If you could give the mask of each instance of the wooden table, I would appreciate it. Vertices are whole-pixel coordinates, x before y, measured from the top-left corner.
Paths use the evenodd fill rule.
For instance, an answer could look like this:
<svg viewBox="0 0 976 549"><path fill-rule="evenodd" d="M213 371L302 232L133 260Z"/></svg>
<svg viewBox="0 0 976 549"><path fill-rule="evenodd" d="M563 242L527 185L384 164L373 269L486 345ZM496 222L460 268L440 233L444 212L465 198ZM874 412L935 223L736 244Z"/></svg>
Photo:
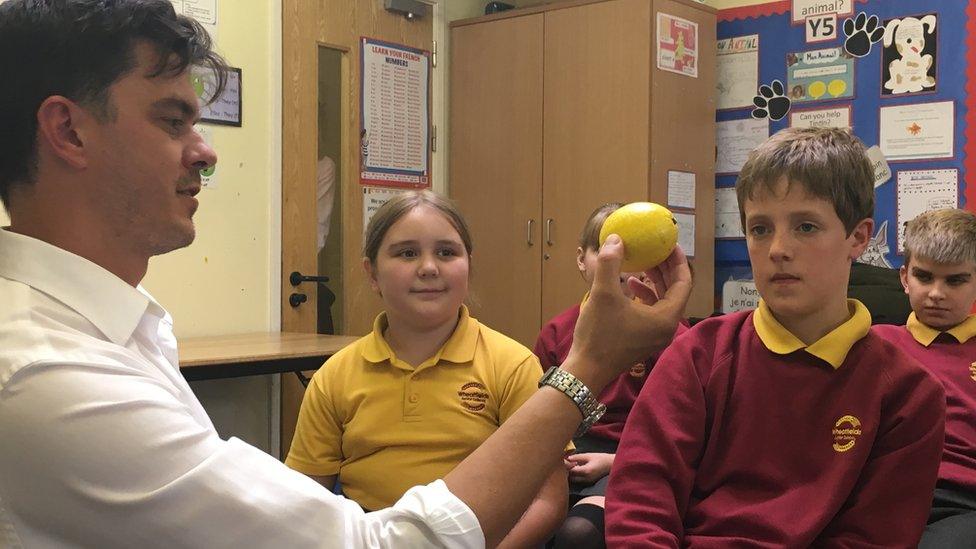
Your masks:
<svg viewBox="0 0 976 549"><path fill-rule="evenodd" d="M327 358L359 338L355 336L327 335L283 332L273 333L264 332L222 336L184 338L179 340L180 369L186 379L191 381L317 370Z"/></svg>

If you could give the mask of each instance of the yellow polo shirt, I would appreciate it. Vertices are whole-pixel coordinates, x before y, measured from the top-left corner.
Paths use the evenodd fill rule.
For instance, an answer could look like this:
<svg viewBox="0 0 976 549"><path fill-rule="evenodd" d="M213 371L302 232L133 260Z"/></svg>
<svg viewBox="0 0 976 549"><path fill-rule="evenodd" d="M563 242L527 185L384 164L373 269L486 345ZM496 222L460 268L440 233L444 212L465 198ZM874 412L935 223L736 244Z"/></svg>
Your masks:
<svg viewBox="0 0 976 549"><path fill-rule="evenodd" d="M306 391L286 465L308 475L338 475L345 495L370 511L393 505L408 488L442 478L487 438L535 392L543 370L534 354L521 344L477 322L462 305L455 331L436 354L415 368L398 359L382 335L388 323L384 312L375 319L373 331L330 358L312 379Z"/></svg>

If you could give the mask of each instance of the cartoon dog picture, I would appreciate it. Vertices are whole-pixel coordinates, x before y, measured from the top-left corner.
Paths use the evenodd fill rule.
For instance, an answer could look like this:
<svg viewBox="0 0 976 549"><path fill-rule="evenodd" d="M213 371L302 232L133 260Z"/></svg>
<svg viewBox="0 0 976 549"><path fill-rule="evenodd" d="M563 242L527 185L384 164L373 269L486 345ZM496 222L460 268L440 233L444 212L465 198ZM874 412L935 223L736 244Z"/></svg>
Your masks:
<svg viewBox="0 0 976 549"><path fill-rule="evenodd" d="M883 39L884 48L883 67L887 68L887 79L883 85L883 94L917 93L927 89L934 91L935 83L936 14L928 14L920 18L910 17L886 21Z"/></svg>

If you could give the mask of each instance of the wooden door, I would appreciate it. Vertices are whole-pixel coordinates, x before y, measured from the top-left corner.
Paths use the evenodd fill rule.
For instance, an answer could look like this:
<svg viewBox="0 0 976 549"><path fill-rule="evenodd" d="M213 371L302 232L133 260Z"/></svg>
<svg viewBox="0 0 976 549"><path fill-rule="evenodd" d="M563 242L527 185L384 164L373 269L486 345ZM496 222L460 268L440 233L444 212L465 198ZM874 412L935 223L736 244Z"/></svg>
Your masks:
<svg viewBox="0 0 976 549"><path fill-rule="evenodd" d="M543 14L454 27L451 32L451 161L450 194L456 200L470 225L473 243L471 306L473 316L495 329L531 347L540 329L540 250L544 247L541 241L542 119L542 68Z"/></svg>
<svg viewBox="0 0 976 549"><path fill-rule="evenodd" d="M606 202L627 202L648 199L649 93L650 42L649 29L651 5L647 0L614 0L545 12L545 28L543 225L550 224L543 260L542 318L548 319L580 300L587 287L576 270L575 257L579 234L589 213Z"/></svg>
<svg viewBox="0 0 976 549"><path fill-rule="evenodd" d="M333 211L333 217L340 216L343 290L342 334L363 335L370 331L373 318L381 309L381 304L367 285L360 265L363 226L362 190L359 184L360 38L366 36L430 51L432 47L433 27L430 17L412 20L385 10L382 2L367 2L360 0L282 0L282 96L282 331L316 332L316 295L314 285L302 284L301 291L309 296L306 303L296 308L289 305L288 296L295 290L288 281L288 274L295 270L314 274L317 268L316 247L315 179L317 156L318 47L327 46L345 52L342 64L342 110L346 117L341 122L342 150L339 156L341 179L335 183L341 211ZM281 451L283 457L289 449L304 389L294 376L282 376L281 407Z"/></svg>

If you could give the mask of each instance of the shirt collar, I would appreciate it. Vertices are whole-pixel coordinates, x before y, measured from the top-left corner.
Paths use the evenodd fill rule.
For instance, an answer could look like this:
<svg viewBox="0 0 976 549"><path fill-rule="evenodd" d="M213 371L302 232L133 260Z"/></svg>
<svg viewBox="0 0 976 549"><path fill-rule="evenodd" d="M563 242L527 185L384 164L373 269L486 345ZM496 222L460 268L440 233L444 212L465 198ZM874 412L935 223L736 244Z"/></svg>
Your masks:
<svg viewBox="0 0 976 549"><path fill-rule="evenodd" d="M474 357L479 332L477 320L470 317L467 307L462 305L459 312L459 320L453 333L435 355L429 358L416 368L418 370L436 364L442 360L457 363L471 362ZM383 333L389 324L385 311L374 319L373 330L367 337L361 350L362 357L367 361L373 363L380 363L387 360L396 367L410 370L414 368L399 360L385 339Z"/></svg>
<svg viewBox="0 0 976 549"><path fill-rule="evenodd" d="M772 352L783 355L803 349L808 353L828 363L835 369L841 366L853 345L867 334L871 325L870 313L862 303L853 299L847 299L850 318L842 324L810 345L806 345L777 321L762 298L758 307L753 316L753 322L760 340Z"/></svg>
<svg viewBox="0 0 976 549"><path fill-rule="evenodd" d="M112 342L123 346L135 331L147 309L161 319L167 316L164 309L141 287L134 288L113 274L93 262L43 241L0 228L0 276L25 284L56 299L88 320Z"/></svg>
<svg viewBox="0 0 976 549"><path fill-rule="evenodd" d="M930 327L918 320L914 312L912 312L907 320L906 327L916 341L927 347L942 333L946 333L952 336L960 343L964 343L976 335L976 315L969 315L966 320L954 327L945 331L940 331Z"/></svg>

